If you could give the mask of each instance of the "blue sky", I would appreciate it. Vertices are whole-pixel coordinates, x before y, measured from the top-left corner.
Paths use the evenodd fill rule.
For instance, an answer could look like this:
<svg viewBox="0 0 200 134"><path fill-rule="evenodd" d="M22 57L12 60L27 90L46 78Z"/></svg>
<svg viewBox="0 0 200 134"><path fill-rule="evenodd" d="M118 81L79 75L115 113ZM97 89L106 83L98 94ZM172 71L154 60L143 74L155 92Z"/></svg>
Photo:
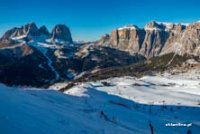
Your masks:
<svg viewBox="0 0 200 134"><path fill-rule="evenodd" d="M95 40L99 38L106 33L110 33L112 29L129 24L134 24L142 27L148 22L152 20L168 22L182 22L186 23L195 21L200 20L200 0L1 0L0 3L0 36L7 30L15 26L20 26L30 22L36 22L38 26L46 25L50 31L55 24L65 24L71 28L72 35L75 40Z"/></svg>

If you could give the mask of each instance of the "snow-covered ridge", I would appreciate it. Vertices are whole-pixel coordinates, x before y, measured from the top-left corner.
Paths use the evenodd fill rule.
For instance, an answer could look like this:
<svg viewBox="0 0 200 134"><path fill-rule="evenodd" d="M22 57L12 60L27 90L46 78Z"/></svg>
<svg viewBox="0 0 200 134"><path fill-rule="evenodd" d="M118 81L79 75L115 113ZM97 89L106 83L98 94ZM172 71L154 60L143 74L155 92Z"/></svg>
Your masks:
<svg viewBox="0 0 200 134"><path fill-rule="evenodd" d="M178 23L164 22L153 21L151 22L144 26L146 27L144 28L145 30L154 31L152 30L157 31L163 31L161 30L167 31L172 30L174 26L179 25L187 27L190 23Z"/></svg>
<svg viewBox="0 0 200 134"><path fill-rule="evenodd" d="M186 26L190 25L190 23L182 23L174 22L176 23L168 22L162 22L156 21L157 24L162 24L168 27L170 27L172 25L178 25L178 24Z"/></svg>
<svg viewBox="0 0 200 134"><path fill-rule="evenodd" d="M146 24L144 28L146 30L154 31L152 30L156 31L165 30L166 31L172 29L174 25L178 25L187 26L191 24L189 23L177 23L165 22L153 21L149 23L154 23L158 25L161 25L165 27L165 29L161 29L157 27L153 26L155 27L150 27L148 22L147 26ZM127 25L126 25L122 27L116 29L119 30L135 30L140 28L135 25L131 24Z"/></svg>
<svg viewBox="0 0 200 134"><path fill-rule="evenodd" d="M117 29L118 30L134 30L138 29L138 27L132 24L128 24L130 25L127 25Z"/></svg>
<svg viewBox="0 0 200 134"><path fill-rule="evenodd" d="M154 31L160 31L161 29L155 27L151 28L153 27L144 26L146 27L144 28L145 30Z"/></svg>
<svg viewBox="0 0 200 134"><path fill-rule="evenodd" d="M171 76L173 75L166 74L163 76L146 76L139 79L131 77L112 78L105 80L104 80L97 82L90 82L83 85L79 88L77 93L76 90L77 88L66 91L67 94L71 94L75 95L84 94L84 90L82 90L83 92L82 94L80 88L89 87L92 85L94 87L98 90L107 92L114 95L120 96L124 98L132 100L139 103L150 104L148 103L158 104L158 105L163 103L163 101L164 101L166 105L180 105L197 106L199 107L198 103L200 96L200 73L194 74L192 74L196 72L191 72L191 74L186 73L186 74ZM111 86L104 86L102 83L106 82L106 83Z"/></svg>
<svg viewBox="0 0 200 134"><path fill-rule="evenodd" d="M11 37L12 40L21 40L27 37L27 34L24 35Z"/></svg>
<svg viewBox="0 0 200 134"><path fill-rule="evenodd" d="M16 45L4 47L0 48L0 50L13 49L18 48L16 47L21 47L26 43L23 42L21 43L20 43Z"/></svg>

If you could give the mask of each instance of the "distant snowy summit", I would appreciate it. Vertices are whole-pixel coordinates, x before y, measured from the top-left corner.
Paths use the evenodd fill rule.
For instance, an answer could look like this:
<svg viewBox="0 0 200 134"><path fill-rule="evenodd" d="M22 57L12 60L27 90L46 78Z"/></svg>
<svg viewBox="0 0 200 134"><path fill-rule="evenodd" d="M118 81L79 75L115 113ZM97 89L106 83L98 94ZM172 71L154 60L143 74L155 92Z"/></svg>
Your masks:
<svg viewBox="0 0 200 134"><path fill-rule="evenodd" d="M51 33L48 30L45 25L44 25L39 28L37 26L33 21L32 23L30 23L20 27L16 27L7 31L0 40L1 40L1 42L5 41L5 42L11 39L14 40L26 39L27 40L35 39L40 40L47 40L53 43L58 42L58 43L60 42L64 43L69 44L73 43L70 30L67 26L63 24L59 24L54 27Z"/></svg>
<svg viewBox="0 0 200 134"><path fill-rule="evenodd" d="M129 24L122 27L117 28L117 30L123 30L127 29L132 30L140 29L151 30L165 30L167 31L175 29L178 25L179 26L183 27L183 28L188 26L189 25L191 24L189 23L180 23L164 22L152 21L148 23L147 23L144 28L141 28L133 24ZM195 22L198 23L200 22L200 21Z"/></svg>
<svg viewBox="0 0 200 134"><path fill-rule="evenodd" d="M143 29L148 30L153 30L168 31L176 31L186 28L187 24L177 23L163 22L159 22L153 21L149 23L145 26L145 28Z"/></svg>

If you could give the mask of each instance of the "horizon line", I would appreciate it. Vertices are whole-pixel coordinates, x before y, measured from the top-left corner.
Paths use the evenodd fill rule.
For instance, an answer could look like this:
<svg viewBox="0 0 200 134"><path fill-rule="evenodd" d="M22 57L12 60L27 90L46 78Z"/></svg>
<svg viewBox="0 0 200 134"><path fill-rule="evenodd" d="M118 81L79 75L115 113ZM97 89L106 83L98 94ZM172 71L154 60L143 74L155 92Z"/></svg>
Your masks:
<svg viewBox="0 0 200 134"><path fill-rule="evenodd" d="M74 34L72 31L73 31L70 26L69 26L65 23L55 23L54 25L48 26L44 24L42 24L38 26L38 23L35 21L29 21L31 22L27 22L23 24L21 24L17 26L12 27L12 26L3 32L0 32L0 38L2 38L5 33L9 30L13 29L14 28L21 28L26 25L33 23L38 27L36 28L39 28L43 26L45 26L47 28L48 32L50 32L51 33L53 29L56 25L60 25L60 24L64 25L70 29L71 34L72 38ZM163 21L151 20L146 22L145 25L142 26L142 27L136 24L132 23L122 25L117 27L113 27L112 30L119 29L117 28L122 28L126 26L131 25L136 26L141 29L145 28L145 26L149 23L154 22L164 24L166 23L177 24L175 25L179 24L187 26L191 24L198 23L200 22L200 19L199 19L195 21L186 22L182 22L168 21ZM103 36L107 34L109 34L113 31L110 31L110 33L106 32L96 39L89 40L87 39L85 40L81 39L77 39L75 36L75 41L86 41L90 42L91 41L95 41L102 37Z"/></svg>

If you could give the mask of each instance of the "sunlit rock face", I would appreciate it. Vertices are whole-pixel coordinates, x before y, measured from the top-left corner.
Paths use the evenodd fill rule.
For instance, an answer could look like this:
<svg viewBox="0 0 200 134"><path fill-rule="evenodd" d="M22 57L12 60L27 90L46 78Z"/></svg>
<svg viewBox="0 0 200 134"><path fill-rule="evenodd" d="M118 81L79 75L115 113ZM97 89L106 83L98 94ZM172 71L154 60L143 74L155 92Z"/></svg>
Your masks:
<svg viewBox="0 0 200 134"><path fill-rule="evenodd" d="M132 25L128 25L130 26L126 26L122 28L118 28L118 29L112 31L111 36L111 45L114 47L120 48L120 49L128 51L137 52L138 52L141 47L141 43L142 43L144 39L145 31L142 29L137 28L139 27Z"/></svg>
<svg viewBox="0 0 200 134"><path fill-rule="evenodd" d="M191 55L200 56L200 23L198 22L196 23L194 23L187 26L185 30L183 30L178 34L169 39L166 43L161 54L167 54L165 53L175 52L179 54L180 55L188 54Z"/></svg>
<svg viewBox="0 0 200 134"><path fill-rule="evenodd" d="M106 45L112 47L125 51L132 53L138 53L143 55L148 58L158 56L169 53L176 53L180 55L182 55L186 54L198 56L200 54L199 39L200 41L200 23L198 22L189 25L185 25L172 23L166 23L152 21L152 22L148 23L144 28L138 28L137 26L131 25L116 29L111 32L110 36L105 36L108 38L102 38L101 40L102 46L106 41Z"/></svg>

